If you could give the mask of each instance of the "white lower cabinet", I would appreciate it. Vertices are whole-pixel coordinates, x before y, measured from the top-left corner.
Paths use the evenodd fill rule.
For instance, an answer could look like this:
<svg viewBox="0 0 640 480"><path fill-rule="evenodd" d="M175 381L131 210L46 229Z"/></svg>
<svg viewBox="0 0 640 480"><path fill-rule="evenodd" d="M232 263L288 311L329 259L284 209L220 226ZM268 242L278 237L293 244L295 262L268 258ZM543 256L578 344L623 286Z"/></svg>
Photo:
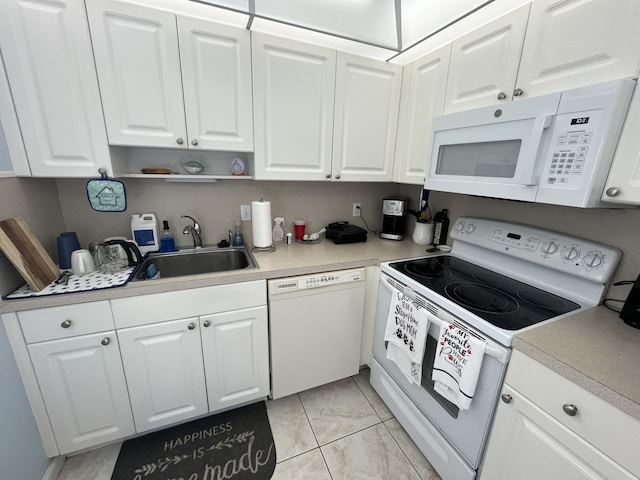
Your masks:
<svg viewBox="0 0 640 480"><path fill-rule="evenodd" d="M121 438L135 433L123 370L115 330L95 334L38 343L29 345L28 349L59 449L62 454L71 452Z"/></svg>
<svg viewBox="0 0 640 480"><path fill-rule="evenodd" d="M198 318L188 318L179 320L118 330L122 356L136 428L140 432L156 428L203 414L208 411Z"/></svg>
<svg viewBox="0 0 640 480"><path fill-rule="evenodd" d="M213 411L252 400L268 396L269 390L268 314L265 306L205 316L200 317L202 341L209 407Z"/></svg>
<svg viewBox="0 0 640 480"><path fill-rule="evenodd" d="M596 479L625 480L637 479L640 472L640 461L635 450L640 437L640 422L519 352L514 351L501 396L480 476L480 480L528 480L551 479L576 480Z"/></svg>

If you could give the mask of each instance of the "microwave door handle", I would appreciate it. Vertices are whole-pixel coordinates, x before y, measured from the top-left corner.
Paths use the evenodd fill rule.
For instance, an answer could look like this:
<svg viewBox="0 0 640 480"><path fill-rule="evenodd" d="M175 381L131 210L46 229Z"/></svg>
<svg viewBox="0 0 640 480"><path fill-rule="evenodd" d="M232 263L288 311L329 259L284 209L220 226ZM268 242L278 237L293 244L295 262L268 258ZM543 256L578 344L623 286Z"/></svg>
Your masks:
<svg viewBox="0 0 640 480"><path fill-rule="evenodd" d="M536 117L532 126L529 147L536 150L525 155L528 160L516 179L515 179L518 184L530 186L537 185L538 181L537 158L538 149L541 143L542 136L544 132L551 124L552 116L548 115Z"/></svg>

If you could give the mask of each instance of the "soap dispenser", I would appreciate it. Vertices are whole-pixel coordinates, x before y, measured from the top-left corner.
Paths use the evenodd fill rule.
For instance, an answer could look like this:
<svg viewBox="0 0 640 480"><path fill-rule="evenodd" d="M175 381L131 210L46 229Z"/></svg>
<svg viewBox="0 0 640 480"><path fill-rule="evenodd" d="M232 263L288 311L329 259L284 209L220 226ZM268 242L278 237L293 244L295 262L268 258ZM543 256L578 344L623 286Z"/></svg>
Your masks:
<svg viewBox="0 0 640 480"><path fill-rule="evenodd" d="M170 228L167 220L163 220L163 227L160 236L160 252L171 252L176 250L175 241L172 230Z"/></svg>
<svg viewBox="0 0 640 480"><path fill-rule="evenodd" d="M244 240L242 232L242 226L241 221L237 221L235 224L235 231L233 235L232 244L232 246L243 246L244 244Z"/></svg>
<svg viewBox="0 0 640 480"><path fill-rule="evenodd" d="M277 217L274 219L273 236L273 241L275 242L279 242L283 240L284 238L284 232L282 226L280 226L284 224L284 218L282 217Z"/></svg>

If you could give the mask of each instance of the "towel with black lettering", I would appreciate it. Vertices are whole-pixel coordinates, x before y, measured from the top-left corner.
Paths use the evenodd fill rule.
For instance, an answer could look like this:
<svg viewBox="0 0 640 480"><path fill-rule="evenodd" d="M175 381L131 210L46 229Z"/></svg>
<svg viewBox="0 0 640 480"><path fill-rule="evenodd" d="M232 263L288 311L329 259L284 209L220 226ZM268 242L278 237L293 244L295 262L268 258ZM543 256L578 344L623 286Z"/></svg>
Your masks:
<svg viewBox="0 0 640 480"><path fill-rule="evenodd" d="M387 347L387 358L394 362L411 383L420 384L422 375L422 365L429 324L428 312L423 308L419 306L408 296L394 288L387 318L384 340L388 342Z"/></svg>
<svg viewBox="0 0 640 480"><path fill-rule="evenodd" d="M456 405L463 410L468 410L474 395L484 354L486 343L453 324L443 322L441 327L437 345L432 376L435 391Z"/></svg>

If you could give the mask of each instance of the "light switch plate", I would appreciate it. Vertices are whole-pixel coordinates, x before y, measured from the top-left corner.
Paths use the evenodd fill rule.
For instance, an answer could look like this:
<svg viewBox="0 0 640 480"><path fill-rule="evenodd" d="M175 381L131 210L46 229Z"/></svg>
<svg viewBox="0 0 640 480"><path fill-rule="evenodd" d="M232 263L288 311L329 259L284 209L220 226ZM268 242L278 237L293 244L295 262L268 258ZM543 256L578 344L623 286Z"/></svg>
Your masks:
<svg viewBox="0 0 640 480"><path fill-rule="evenodd" d="M241 220L243 221L247 221L251 220L251 210L250 205L241 205Z"/></svg>

